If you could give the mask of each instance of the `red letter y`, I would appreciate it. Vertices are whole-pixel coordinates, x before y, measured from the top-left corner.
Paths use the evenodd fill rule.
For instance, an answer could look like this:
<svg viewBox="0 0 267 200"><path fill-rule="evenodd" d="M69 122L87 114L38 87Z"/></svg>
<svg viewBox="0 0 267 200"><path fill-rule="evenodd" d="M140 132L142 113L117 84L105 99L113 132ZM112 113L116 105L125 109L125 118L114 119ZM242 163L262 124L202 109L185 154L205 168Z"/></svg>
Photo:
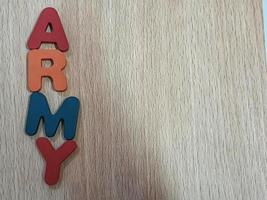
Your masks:
<svg viewBox="0 0 267 200"><path fill-rule="evenodd" d="M76 148L77 146L76 142L71 140L72 141L67 141L62 144L59 148L55 150L50 142L47 138L41 137L36 140L36 144L39 150L46 162L45 175L45 182L49 185L54 185L58 182L60 174L60 169L62 162L68 158Z"/></svg>

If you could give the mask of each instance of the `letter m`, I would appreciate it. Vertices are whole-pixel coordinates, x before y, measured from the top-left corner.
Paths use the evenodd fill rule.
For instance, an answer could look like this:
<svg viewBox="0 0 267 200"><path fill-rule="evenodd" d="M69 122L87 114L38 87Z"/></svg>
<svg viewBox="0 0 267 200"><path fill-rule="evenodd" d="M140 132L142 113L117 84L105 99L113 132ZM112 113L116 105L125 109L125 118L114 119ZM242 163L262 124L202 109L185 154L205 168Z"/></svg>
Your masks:
<svg viewBox="0 0 267 200"><path fill-rule="evenodd" d="M49 107L46 97L42 93L36 92L31 94L30 98L28 111L26 123L26 133L30 136L36 135L40 121L42 118L45 126L44 130L47 137L52 137L54 136L61 121L63 122L64 132L64 138L68 140L73 139L75 135L80 104L79 100L75 97L70 97L66 98L55 114L52 114Z"/></svg>

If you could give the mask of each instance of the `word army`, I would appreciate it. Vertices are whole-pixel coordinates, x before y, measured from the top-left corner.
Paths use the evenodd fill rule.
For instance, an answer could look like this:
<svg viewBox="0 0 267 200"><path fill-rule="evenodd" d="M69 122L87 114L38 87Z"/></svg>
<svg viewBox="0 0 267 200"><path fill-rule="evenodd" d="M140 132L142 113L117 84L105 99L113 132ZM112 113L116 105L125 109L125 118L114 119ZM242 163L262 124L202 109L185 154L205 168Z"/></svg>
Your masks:
<svg viewBox="0 0 267 200"><path fill-rule="evenodd" d="M63 70L67 64L66 58L64 53L70 48L61 21L57 12L54 8L48 7L42 11L32 32L27 43L27 46L29 50L27 57L27 83L29 91L33 93L30 95L25 131L27 135L32 136L38 132L38 127L41 120L42 119L44 123L44 132L47 137L40 137L36 139L36 145L41 155L46 162L44 178L45 182L49 185L55 185L59 181L61 164L72 154L77 147L77 143L73 140L75 136L80 105L80 101L75 97L69 97L64 100L62 104L54 114L51 113L47 99L40 91L42 87L42 79L47 76L52 82L53 89L58 92L64 92L67 88L67 80ZM57 149L55 149L48 138L55 136L57 129L61 121L64 127L63 136L66 141ZM40 49L42 43L50 43L55 44L56 49ZM48 67L42 65L43 61L50 61L52 66ZM49 27L51 31L47 31Z"/></svg>

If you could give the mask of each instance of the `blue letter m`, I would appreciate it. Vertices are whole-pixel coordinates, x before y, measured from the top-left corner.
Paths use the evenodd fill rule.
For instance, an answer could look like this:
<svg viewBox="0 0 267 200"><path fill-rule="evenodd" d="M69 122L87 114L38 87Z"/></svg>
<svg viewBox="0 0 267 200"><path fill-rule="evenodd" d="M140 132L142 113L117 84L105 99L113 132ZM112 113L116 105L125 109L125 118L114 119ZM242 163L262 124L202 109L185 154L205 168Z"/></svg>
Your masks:
<svg viewBox="0 0 267 200"><path fill-rule="evenodd" d="M64 130L64 139L70 140L74 138L76 130L80 101L75 97L70 97L66 98L55 114L51 114L51 113L46 97L40 93L36 92L31 94L30 99L27 118L26 125L26 133L31 136L36 134L41 118L42 118L44 123L45 129L45 135L48 137L53 137L55 134L61 120L63 122Z"/></svg>

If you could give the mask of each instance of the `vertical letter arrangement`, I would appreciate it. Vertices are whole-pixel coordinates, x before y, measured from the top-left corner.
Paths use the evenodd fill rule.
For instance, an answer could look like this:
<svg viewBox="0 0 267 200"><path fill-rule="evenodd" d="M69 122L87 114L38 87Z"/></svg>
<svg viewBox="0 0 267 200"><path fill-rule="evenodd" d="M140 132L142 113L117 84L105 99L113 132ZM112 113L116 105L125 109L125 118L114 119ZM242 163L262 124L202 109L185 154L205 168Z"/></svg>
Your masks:
<svg viewBox="0 0 267 200"><path fill-rule="evenodd" d="M59 181L61 164L73 153L77 146L76 142L73 140L75 136L80 104L80 100L75 97L69 97L64 100L62 104L54 114L51 113L46 97L42 93L38 92L42 89L42 77L48 77L52 82L52 86L55 91L60 92L67 90L67 80L63 71L67 63L64 52L68 51L69 45L64 30L57 11L53 8L48 7L42 11L32 32L27 43L28 49L30 49L27 56L27 80L28 88L32 93L30 96L25 131L27 135L32 136L37 133L39 124L42 118L44 124L44 132L47 137L54 137L61 121L64 126L63 136L66 141L57 149L54 148L48 138L44 137L40 137L36 139L36 145L41 155L45 161L45 169L44 180L49 185L54 185ZM40 49L42 43L51 43L55 44L56 49ZM42 66L42 61L47 61L47 60L51 62L51 66L49 68ZM46 30L50 28L50 33Z"/></svg>

